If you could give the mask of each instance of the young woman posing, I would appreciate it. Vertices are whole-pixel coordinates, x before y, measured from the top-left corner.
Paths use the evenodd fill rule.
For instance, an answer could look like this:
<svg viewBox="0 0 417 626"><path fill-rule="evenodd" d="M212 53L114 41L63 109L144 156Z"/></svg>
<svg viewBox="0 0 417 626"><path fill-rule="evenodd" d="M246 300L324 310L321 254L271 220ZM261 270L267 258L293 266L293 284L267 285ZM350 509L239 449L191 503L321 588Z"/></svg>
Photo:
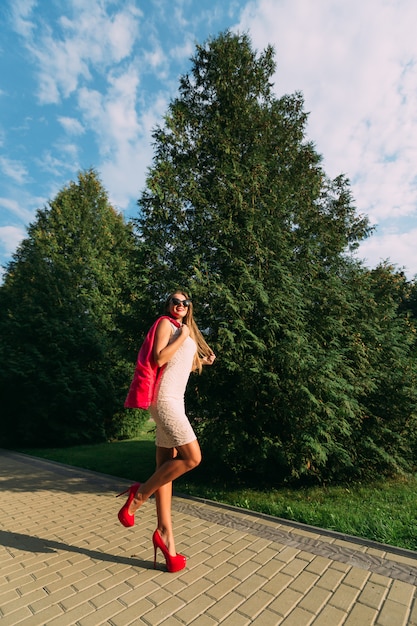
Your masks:
<svg viewBox="0 0 417 626"><path fill-rule="evenodd" d="M134 526L134 513L151 495L155 494L157 515L157 528L153 534L154 554L154 568L156 564L156 552L158 547L164 554L168 571L173 572L183 569L186 565L186 557L176 552L171 513L172 483L175 479L198 466L201 461L200 447L193 429L185 413L184 395L190 372L196 370L201 373L202 365L212 365L216 357L205 341L194 320L192 302L184 292L176 291L167 298L166 307L167 315L160 317L152 327L139 353L137 369L125 406L132 407L148 408L138 388L143 386L145 377L146 394L151 401L150 407L151 415L156 424L156 471L145 483L136 483L122 494L129 492L127 501L118 514L119 521L126 527Z"/></svg>

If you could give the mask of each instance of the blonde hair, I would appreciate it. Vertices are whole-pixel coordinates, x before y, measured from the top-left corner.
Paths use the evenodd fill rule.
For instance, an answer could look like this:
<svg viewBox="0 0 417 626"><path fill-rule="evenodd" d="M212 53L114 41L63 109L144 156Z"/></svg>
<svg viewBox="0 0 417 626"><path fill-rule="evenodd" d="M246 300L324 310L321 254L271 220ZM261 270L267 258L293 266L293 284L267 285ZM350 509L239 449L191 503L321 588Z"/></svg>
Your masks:
<svg viewBox="0 0 417 626"><path fill-rule="evenodd" d="M187 312L182 322L190 328L190 336L195 342L197 346L197 350L194 357L192 371L198 371L200 374L202 370L202 358L207 357L213 354L213 352L206 342L193 317L193 307L192 302L187 294L183 290L179 289L171 293L166 300L165 307L167 311L169 310L170 302L174 294L182 294L186 300L190 300L190 304L187 308Z"/></svg>

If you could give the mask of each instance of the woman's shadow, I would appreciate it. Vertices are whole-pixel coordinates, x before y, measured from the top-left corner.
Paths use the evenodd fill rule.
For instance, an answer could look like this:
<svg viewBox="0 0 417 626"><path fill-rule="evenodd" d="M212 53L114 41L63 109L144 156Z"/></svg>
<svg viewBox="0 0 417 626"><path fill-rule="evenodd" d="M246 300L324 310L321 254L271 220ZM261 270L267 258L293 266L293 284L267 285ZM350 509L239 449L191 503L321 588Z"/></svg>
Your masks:
<svg viewBox="0 0 417 626"><path fill-rule="evenodd" d="M0 530L0 545L14 549L36 553L54 553L59 550L83 554L93 559L109 562L139 567L146 569L150 569L154 567L149 561L140 560L133 557L127 557L119 556L68 544L44 538L34 537L29 535Z"/></svg>

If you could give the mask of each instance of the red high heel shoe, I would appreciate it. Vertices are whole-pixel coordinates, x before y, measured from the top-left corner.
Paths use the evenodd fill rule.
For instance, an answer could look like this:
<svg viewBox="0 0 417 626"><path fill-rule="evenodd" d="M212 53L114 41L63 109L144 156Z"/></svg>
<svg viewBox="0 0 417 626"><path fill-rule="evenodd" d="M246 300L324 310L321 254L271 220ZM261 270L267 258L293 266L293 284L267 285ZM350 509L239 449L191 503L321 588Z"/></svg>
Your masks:
<svg viewBox="0 0 417 626"><path fill-rule="evenodd" d="M169 554L168 550L160 535L159 531L155 530L152 539L154 547L154 570L156 567L156 559L157 547L161 550L164 555L166 561L166 565L168 572L172 573L180 571L186 567L186 556L179 554L174 555Z"/></svg>
<svg viewBox="0 0 417 626"><path fill-rule="evenodd" d="M140 486L140 483L135 483L126 490L118 494L116 497L119 497L129 492L128 498L124 506L120 510L118 514L118 518L122 525L126 527L132 527L134 524L134 515L129 513L128 510L131 503L135 496L137 491Z"/></svg>

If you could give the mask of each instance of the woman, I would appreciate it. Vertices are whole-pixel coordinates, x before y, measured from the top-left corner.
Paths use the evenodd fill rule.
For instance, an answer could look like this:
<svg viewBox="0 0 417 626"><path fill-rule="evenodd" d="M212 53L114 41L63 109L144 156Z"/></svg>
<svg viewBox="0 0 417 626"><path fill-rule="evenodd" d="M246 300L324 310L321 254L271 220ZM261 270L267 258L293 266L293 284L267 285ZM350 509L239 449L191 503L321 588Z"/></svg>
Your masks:
<svg viewBox="0 0 417 626"><path fill-rule="evenodd" d="M167 315L159 318L152 327L139 353L137 369L125 406L147 408L146 396L151 399L150 411L156 425L156 472L143 484L136 483L130 487L127 501L118 514L120 522L127 527L134 525L134 513L151 495L155 494L158 526L153 535L154 553L154 568L156 564L156 552L159 547L165 557L168 571L173 572L183 569L186 564L186 558L176 552L171 515L172 481L199 465L201 458L200 446L184 409L184 394L190 373L193 369L201 372L203 365L211 365L215 359L215 355L206 343L193 318L192 302L184 292L176 291L167 298L166 307Z"/></svg>

